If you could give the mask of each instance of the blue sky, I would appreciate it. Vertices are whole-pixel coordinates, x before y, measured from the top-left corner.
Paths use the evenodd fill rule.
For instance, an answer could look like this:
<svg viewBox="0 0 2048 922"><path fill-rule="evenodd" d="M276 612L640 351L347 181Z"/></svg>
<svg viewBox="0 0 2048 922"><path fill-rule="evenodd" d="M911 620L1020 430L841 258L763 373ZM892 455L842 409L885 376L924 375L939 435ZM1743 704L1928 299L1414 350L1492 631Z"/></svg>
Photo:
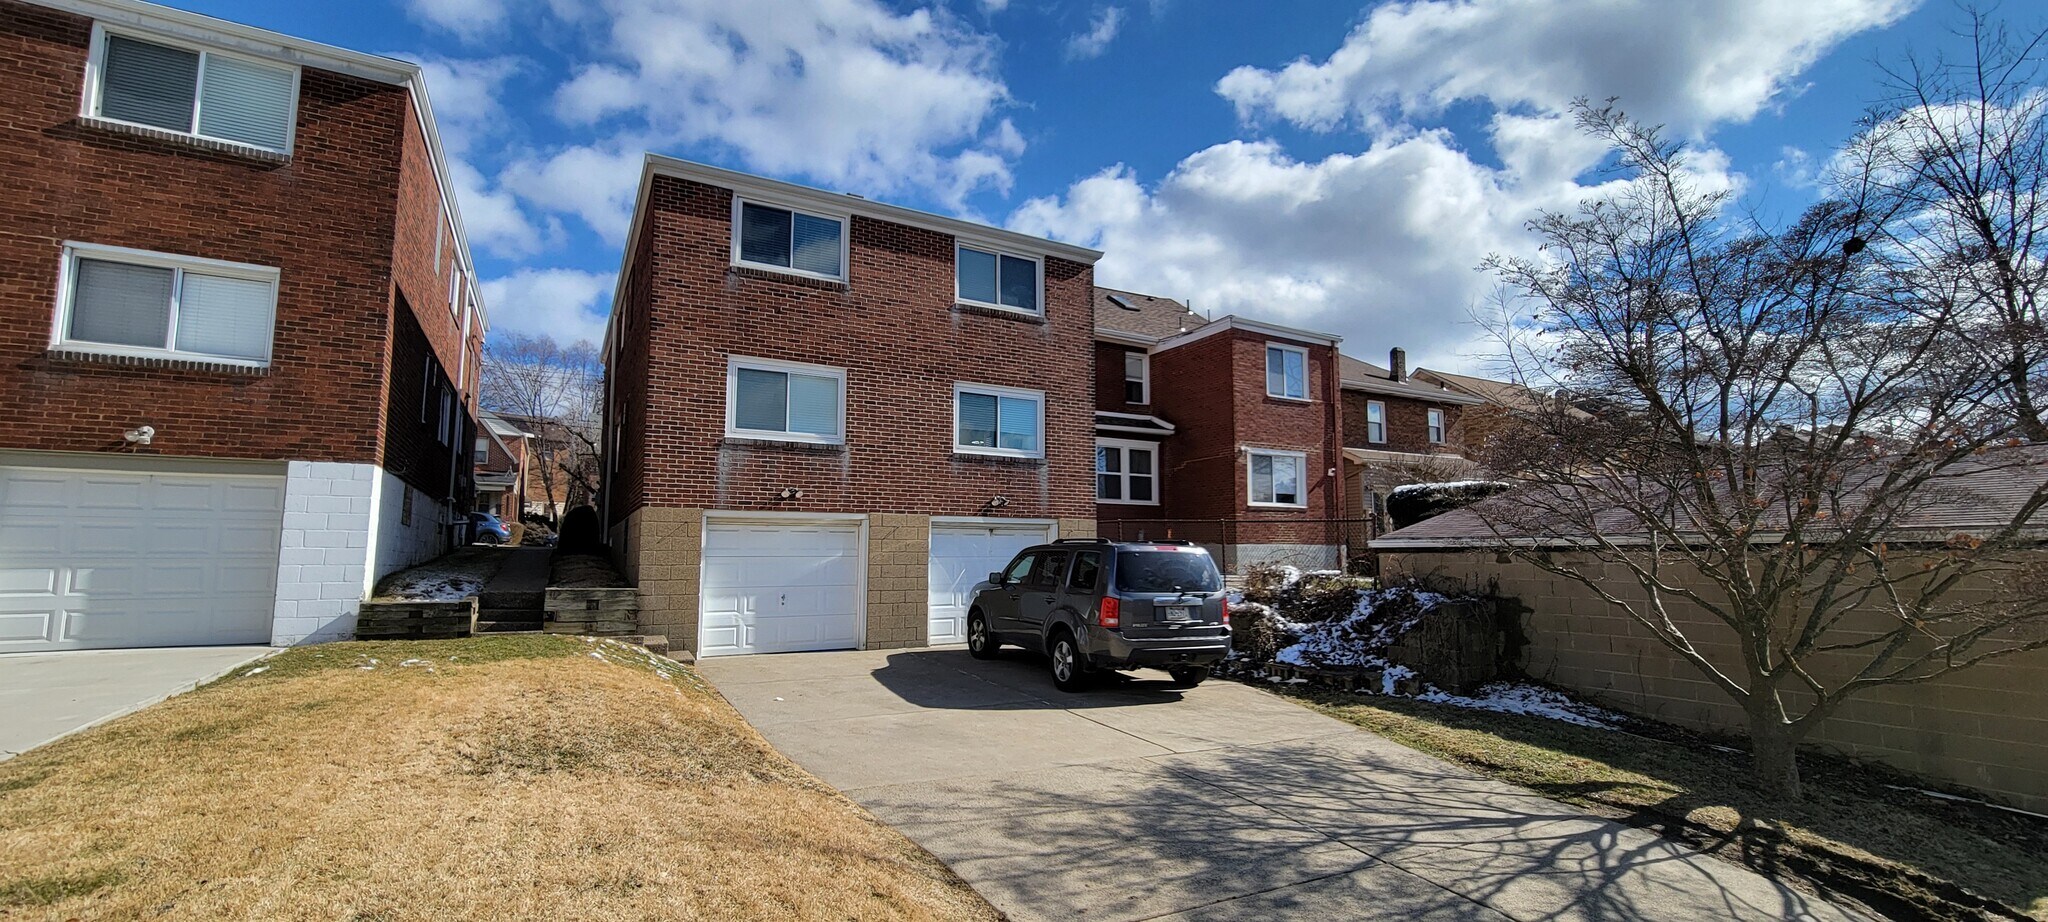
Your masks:
<svg viewBox="0 0 2048 922"><path fill-rule="evenodd" d="M1561 110L1574 96L1610 97L1693 143L1702 180L1730 185L1769 210L1796 211L1812 193L1804 177L1854 132L1856 116L1878 93L1874 60L1954 49L1955 6L1906 0L1420 0L1386 5L1273 3L1254 16L1224 0L1121 0L1108 4L1015 0L732 2L725 0L433 0L308 4L244 0L175 0L190 9L335 44L422 61L460 178L461 204L496 329L579 337L601 330L642 151L651 150L1065 238L1107 250L1097 281L1187 299L1199 312L1240 314L1343 334L1348 352L1378 361L1397 344L1427 366L1484 371L1485 336L1471 318L1493 286L1475 267L1486 254L1528 252L1523 224L1541 208L1566 209L1599 189L1602 151L1575 135Z"/></svg>

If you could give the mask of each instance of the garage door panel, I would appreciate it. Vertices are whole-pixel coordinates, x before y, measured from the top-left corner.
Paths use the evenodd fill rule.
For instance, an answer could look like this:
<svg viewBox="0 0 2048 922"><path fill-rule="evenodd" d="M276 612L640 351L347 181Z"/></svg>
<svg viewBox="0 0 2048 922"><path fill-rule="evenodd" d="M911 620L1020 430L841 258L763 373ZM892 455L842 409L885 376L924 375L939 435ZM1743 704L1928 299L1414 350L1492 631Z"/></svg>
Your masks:
<svg viewBox="0 0 2048 922"><path fill-rule="evenodd" d="M0 643L44 642L48 640L51 624L56 620L56 612L48 609L37 611L0 612Z"/></svg>
<svg viewBox="0 0 2048 922"><path fill-rule="evenodd" d="M928 572L928 642L935 644L965 642L966 617L972 601L972 590L992 572L1003 569L1021 549L1050 540L1050 526L1039 524L1020 525L936 525L932 528Z"/></svg>
<svg viewBox="0 0 2048 922"><path fill-rule="evenodd" d="M0 468L0 633L0 651L265 642L270 638L282 517L283 478L275 475L229 476Z"/></svg>
<svg viewBox="0 0 2048 922"><path fill-rule="evenodd" d="M700 597L699 655L839 649L857 646L861 579L858 525L849 524L714 523L707 529Z"/></svg>

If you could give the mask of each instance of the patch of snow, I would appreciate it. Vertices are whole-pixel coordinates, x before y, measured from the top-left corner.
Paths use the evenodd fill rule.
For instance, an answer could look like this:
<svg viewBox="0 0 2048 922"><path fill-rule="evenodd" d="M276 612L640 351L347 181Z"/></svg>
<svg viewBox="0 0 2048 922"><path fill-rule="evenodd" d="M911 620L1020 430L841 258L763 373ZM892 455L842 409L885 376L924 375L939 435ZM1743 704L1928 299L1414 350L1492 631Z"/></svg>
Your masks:
<svg viewBox="0 0 2048 922"><path fill-rule="evenodd" d="M1381 694L1388 696L1393 696L1397 694L1398 682L1415 677L1414 671L1405 665L1394 664L1387 667L1382 671L1381 686Z"/></svg>
<svg viewBox="0 0 2048 922"><path fill-rule="evenodd" d="M1301 636L1298 642L1277 652L1274 661L1290 665L1314 667L1355 667L1385 665L1384 651L1397 641L1427 613L1447 600L1444 595L1403 587L1362 591L1353 612L1346 617L1326 622L1303 624L1287 623L1287 628Z"/></svg>
<svg viewBox="0 0 2048 922"><path fill-rule="evenodd" d="M1427 492L1463 490L1480 487L1507 486L1504 482L1484 480L1463 480L1442 482L1405 484L1395 487L1388 495L1396 496Z"/></svg>
<svg viewBox="0 0 2048 922"><path fill-rule="evenodd" d="M1575 700L1558 691L1528 684L1504 681L1486 684L1470 696L1454 695L1432 687L1416 697L1422 701L1489 711L1547 718L1596 729L1613 729L1625 720L1619 714Z"/></svg>
<svg viewBox="0 0 2048 922"><path fill-rule="evenodd" d="M266 671L270 667L266 666L258 666L248 670L243 673L243 677L247 677L256 675Z"/></svg>
<svg viewBox="0 0 2048 922"><path fill-rule="evenodd" d="M401 668L419 666L427 666L431 664L428 660L416 658L410 658L398 664Z"/></svg>

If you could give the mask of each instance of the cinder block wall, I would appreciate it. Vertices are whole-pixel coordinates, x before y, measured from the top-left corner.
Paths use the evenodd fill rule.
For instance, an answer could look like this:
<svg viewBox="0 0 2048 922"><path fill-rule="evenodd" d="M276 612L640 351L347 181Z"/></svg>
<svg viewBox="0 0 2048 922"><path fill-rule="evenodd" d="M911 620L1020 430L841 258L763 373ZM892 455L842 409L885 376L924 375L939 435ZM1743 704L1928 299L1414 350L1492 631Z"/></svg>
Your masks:
<svg viewBox="0 0 2048 922"><path fill-rule="evenodd" d="M1814 731L1809 743L1978 789L2031 811L2048 812L2048 649L1993 661L1928 683L1874 688L1852 699ZM1523 626L1529 640L1521 663L1530 676L1578 691L1603 704L1680 725L1711 730L1743 732L1745 719L1735 702L1627 617L1573 580L1554 576L1522 561L1500 562L1491 551L1384 554L1381 564L1389 574L1430 575L1463 581L1479 589L1496 580L1500 591L1529 607ZM1709 658L1739 671L1735 636L1714 617L1687 604L1672 604L1672 617ZM1605 585L1620 598L1631 599L1632 576L1586 558L1568 562L1606 576ZM1669 576L1705 593L1713 591L1702 577L1684 578Z"/></svg>

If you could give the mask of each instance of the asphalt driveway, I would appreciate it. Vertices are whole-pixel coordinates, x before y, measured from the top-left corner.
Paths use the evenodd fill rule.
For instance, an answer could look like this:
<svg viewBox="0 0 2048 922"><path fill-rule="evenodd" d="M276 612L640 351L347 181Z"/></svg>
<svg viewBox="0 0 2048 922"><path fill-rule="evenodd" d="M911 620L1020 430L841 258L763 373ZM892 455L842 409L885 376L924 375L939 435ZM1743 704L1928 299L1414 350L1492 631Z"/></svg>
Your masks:
<svg viewBox="0 0 2048 922"><path fill-rule="evenodd" d="M76 651L27 654L0 654L0 759L6 759L70 733L125 714L193 688L272 652L271 648L259 646L230 646Z"/></svg>
<svg viewBox="0 0 2048 922"><path fill-rule="evenodd" d="M1054 691L1041 661L1012 650L1000 661L980 663L958 648L734 657L706 660L700 669L775 746L943 859L1000 909L1016 920L1341 918L1436 919L1851 919L1851 915L1754 873L1461 769L1247 686L1217 681L1183 693L1154 673L1075 697Z"/></svg>

